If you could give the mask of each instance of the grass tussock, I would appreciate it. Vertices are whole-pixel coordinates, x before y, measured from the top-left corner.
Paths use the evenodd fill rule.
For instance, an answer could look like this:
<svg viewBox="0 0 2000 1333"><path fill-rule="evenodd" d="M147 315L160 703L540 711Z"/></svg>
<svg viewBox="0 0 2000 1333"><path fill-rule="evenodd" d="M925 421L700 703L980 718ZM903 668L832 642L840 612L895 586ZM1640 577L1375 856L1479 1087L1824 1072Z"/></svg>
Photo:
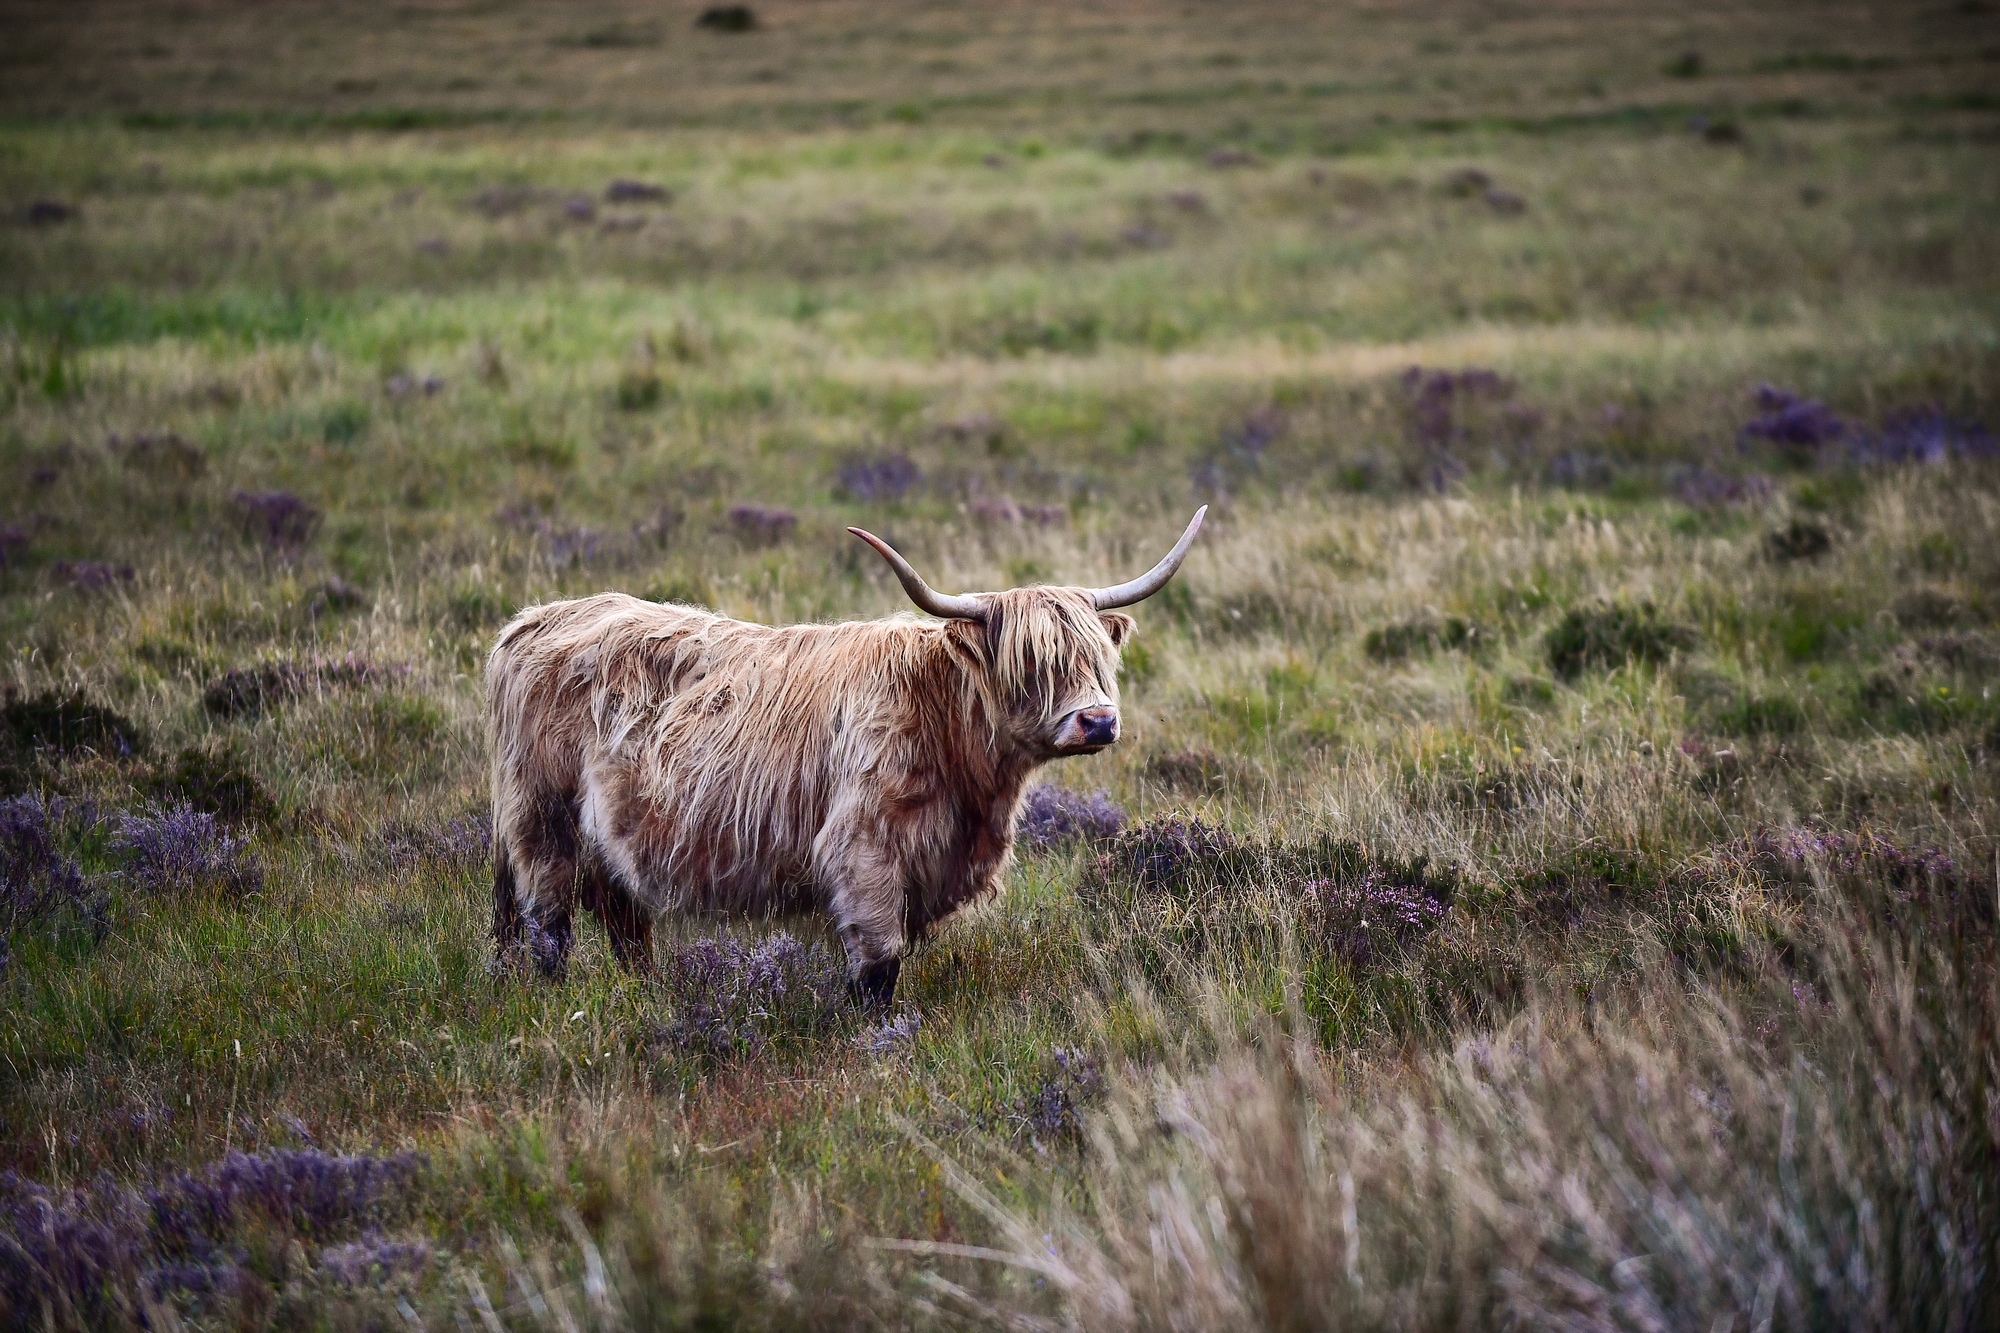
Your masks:
<svg viewBox="0 0 2000 1333"><path fill-rule="evenodd" d="M1991 1186L1994 1000L1990 917L1969 936L1937 941L1880 928L1881 881L1848 898L1819 878L1820 925L1782 964L1773 955L1745 982L1725 989L1648 985L1605 1007L1548 995L1512 1021L1397 1068L1349 1070L1274 1028L1259 1040L1227 1039L1215 1064L1130 1075L1093 1125L1091 1226L1014 1211L1003 1215L1008 1240L1061 1291L1069 1318L1085 1328L1430 1328L1442 1323L1688 1327L1978 1327L1994 1317L1990 1243L2000 1202Z"/></svg>

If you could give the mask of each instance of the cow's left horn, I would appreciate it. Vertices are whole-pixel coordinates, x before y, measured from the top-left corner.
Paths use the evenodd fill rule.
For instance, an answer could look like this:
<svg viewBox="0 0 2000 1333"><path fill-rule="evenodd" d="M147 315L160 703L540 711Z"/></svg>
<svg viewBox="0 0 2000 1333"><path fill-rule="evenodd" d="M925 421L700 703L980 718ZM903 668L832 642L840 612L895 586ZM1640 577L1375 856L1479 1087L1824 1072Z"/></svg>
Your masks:
<svg viewBox="0 0 2000 1333"><path fill-rule="evenodd" d="M848 531L873 547L889 564L912 601L918 608L941 618L959 618L980 621L985 617L984 607L978 599L970 596L943 594L931 589L902 556L884 541L865 530L849 526Z"/></svg>
<svg viewBox="0 0 2000 1333"><path fill-rule="evenodd" d="M1170 552L1149 572L1137 579L1113 587L1091 590L1097 609L1106 610L1133 604L1153 595L1163 588L1178 570L1201 526L1207 509L1205 505L1198 509L1187 528Z"/></svg>

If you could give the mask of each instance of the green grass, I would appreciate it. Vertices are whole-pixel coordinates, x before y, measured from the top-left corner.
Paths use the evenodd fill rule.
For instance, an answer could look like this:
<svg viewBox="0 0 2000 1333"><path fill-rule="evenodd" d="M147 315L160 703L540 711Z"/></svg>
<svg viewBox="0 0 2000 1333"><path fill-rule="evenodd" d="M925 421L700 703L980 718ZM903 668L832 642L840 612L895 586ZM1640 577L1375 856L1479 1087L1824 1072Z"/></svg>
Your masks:
<svg viewBox="0 0 2000 1333"><path fill-rule="evenodd" d="M447 1327L545 1328L955 1326L1023 1316L1094 1328L1508 1325L1979 1326L1991 1321L1995 763L2000 763L2000 464L1857 462L1853 450L1914 409L2000 422L2000 204L1990 79L2000 27L1976 5L1827 17L1816 5L1437 12L1392 7L764 5L754 33L697 32L689 8L501 2L468 7L101 6L20 14L0 62L0 620L6 788L67 801L60 848L85 878L71 906L29 917L9 901L0 999L0 1243L21 1242L33 1187L86 1219L241 1151L422 1152L425 1166L392 1196L314 1221L247 1203L210 1234L29 1287L0 1249L0 1312L26 1326ZM487 799L478 671L495 629L521 605L615 588L770 623L888 615L906 603L846 525L887 533L941 587L1115 582L1151 560L1198 502L1213 506L1202 542L1125 652L1126 740L1045 776L1110 794L1150 831L1115 845L1023 849L1002 898L954 923L904 970L900 1040L846 1008L780 1008L724 1052L680 1039L692 992L624 977L593 926L560 984L489 975L489 881L463 820ZM146 891L115 819L181 800L221 814L262 864L261 887ZM1823 452L1746 433L1765 382L1822 402L1849 430ZM923 476L898 497L855 499L840 469L899 453ZM386 1237L427 1257L366 1280L341 1255ZM1409 367L1494 373L1432 398L1402 379ZM775 541L729 517L745 503L796 515ZM666 925L667 950L765 922ZM275 491L313 511L282 533L256 505ZM609 201L614 178L658 184L669 200ZM168 1260L227 1280L159 1285Z"/></svg>

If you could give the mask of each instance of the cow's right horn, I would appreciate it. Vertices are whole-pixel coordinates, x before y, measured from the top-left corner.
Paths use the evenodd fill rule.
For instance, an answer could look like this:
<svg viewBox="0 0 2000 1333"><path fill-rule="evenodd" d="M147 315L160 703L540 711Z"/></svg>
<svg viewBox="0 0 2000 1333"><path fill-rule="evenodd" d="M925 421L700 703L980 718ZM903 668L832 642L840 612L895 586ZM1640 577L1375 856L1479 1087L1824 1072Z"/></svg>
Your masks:
<svg viewBox="0 0 2000 1333"><path fill-rule="evenodd" d="M1178 570L1201 526L1207 509L1205 505L1198 509L1187 528L1170 552L1149 572L1137 579L1112 587L1092 590L1091 594L1099 611L1133 604L1153 595L1163 588Z"/></svg>
<svg viewBox="0 0 2000 1333"><path fill-rule="evenodd" d="M848 527L848 531L873 547L889 564L913 603L920 609L941 618L958 618L981 621L985 618L984 608L979 599L970 596L943 594L931 589L902 556L883 540L860 528Z"/></svg>

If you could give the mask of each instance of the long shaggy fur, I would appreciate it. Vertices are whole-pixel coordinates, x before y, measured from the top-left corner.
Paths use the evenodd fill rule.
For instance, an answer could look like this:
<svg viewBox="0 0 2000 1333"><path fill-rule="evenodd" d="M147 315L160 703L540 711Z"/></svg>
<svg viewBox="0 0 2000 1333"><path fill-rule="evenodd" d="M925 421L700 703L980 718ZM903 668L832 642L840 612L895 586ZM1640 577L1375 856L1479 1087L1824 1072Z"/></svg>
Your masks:
<svg viewBox="0 0 2000 1333"><path fill-rule="evenodd" d="M1056 721L1082 707L1115 706L1118 647L1132 626L1128 616L1098 613L1083 589L1032 588L985 595L986 621L913 619L775 628L733 621L699 609L610 594L525 609L502 632L486 666L495 832L495 933L503 952L525 951L550 970L561 966L576 904L602 914L621 960L646 965L652 915L666 911L758 915L820 909L833 915L858 980L891 986L903 950L961 907L993 891L1011 850L1013 815L1030 771L1056 754L1048 740Z"/></svg>

